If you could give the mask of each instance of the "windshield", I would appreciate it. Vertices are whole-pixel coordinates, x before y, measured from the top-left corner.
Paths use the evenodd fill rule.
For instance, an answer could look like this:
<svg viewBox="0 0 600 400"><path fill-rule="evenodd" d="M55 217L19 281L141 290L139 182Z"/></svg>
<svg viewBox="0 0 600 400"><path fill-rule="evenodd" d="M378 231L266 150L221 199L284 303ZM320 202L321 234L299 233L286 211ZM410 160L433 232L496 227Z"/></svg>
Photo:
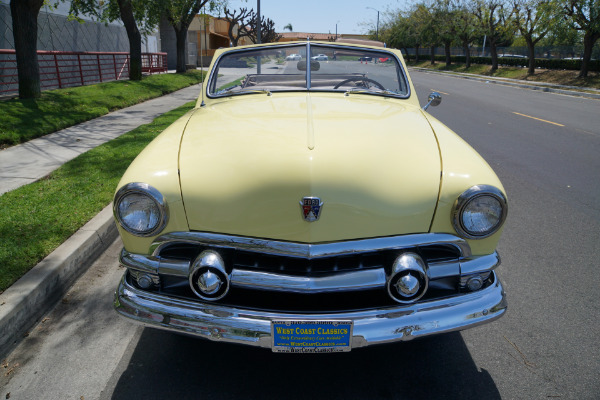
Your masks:
<svg viewBox="0 0 600 400"><path fill-rule="evenodd" d="M261 47L226 53L218 61L211 75L209 86L209 96L215 97L249 93L268 93L282 91L330 91L346 93L360 93L408 97L409 93L408 85L400 63L392 52L339 45L304 44L300 45Z"/></svg>

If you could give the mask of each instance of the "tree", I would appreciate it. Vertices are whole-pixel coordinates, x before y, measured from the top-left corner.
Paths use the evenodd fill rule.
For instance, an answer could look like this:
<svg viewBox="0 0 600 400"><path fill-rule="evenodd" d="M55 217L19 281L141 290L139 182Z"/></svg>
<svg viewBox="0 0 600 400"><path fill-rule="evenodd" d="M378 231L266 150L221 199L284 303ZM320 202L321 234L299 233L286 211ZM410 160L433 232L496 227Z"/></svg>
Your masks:
<svg viewBox="0 0 600 400"><path fill-rule="evenodd" d="M447 68L451 65L451 54L450 50L452 42L456 39L455 25L454 21L456 12L455 13L454 4L449 0L445 0L441 1L436 1L433 10L433 17L437 27L440 40L444 45L444 49Z"/></svg>
<svg viewBox="0 0 600 400"><path fill-rule="evenodd" d="M245 8L241 8L238 12L232 11L225 7L224 9L224 13L229 23L228 32L229 37L233 47L238 46L239 39L248 35L248 33L245 27L248 23L253 14L253 10L248 10ZM235 29L237 26L237 30Z"/></svg>
<svg viewBox="0 0 600 400"><path fill-rule="evenodd" d="M261 16L260 24L261 42L262 43L278 42L281 37L275 30L275 23L271 19ZM247 37L255 44L258 42L257 37L257 26L260 26L257 23L257 15L252 11L249 24L243 27L247 33Z"/></svg>
<svg viewBox="0 0 600 400"><path fill-rule="evenodd" d="M392 47L404 49L407 60L409 59L408 48L415 47L415 62L419 62L419 51L421 44L421 36L416 25L416 20L413 16L415 11L414 9L407 12L399 11L395 17L391 22L384 24L380 31L380 36L383 41Z"/></svg>
<svg viewBox="0 0 600 400"><path fill-rule="evenodd" d="M121 19L126 29L129 41L130 53L129 76L130 80L141 80L142 76L141 44L141 34L138 28L134 14L132 3L133 0L117 0L117 2Z"/></svg>
<svg viewBox="0 0 600 400"><path fill-rule="evenodd" d="M113 21L120 19L124 24L128 37L130 54L129 61L129 80L141 80L142 76L142 68L141 43L142 33L149 33L155 28L158 23L159 14L156 11L154 2L148 2L144 0L111 0L106 3L103 3L96 0L72 0L71 5L70 14L76 16L83 14L93 15L101 21L106 22Z"/></svg>
<svg viewBox="0 0 600 400"><path fill-rule="evenodd" d="M584 36L583 38L584 50L579 78L583 78L587 77L593 48L597 40L600 39L600 0L563 0L558 2L562 5L562 9L565 13L565 17L573 29L583 32Z"/></svg>
<svg viewBox="0 0 600 400"><path fill-rule="evenodd" d="M455 27L456 35L462 44L465 55L465 66L467 69L471 67L470 48L471 43L481 36L481 30L472 11L469 8L471 2L463 1L458 6L455 16Z"/></svg>
<svg viewBox="0 0 600 400"><path fill-rule="evenodd" d="M509 31L511 23L511 15L506 13L502 0L478 0L473 12L483 30L486 34L490 44L492 65L491 69L492 73L498 69L498 60L497 49L498 43Z"/></svg>
<svg viewBox="0 0 600 400"><path fill-rule="evenodd" d="M288 24L284 26L283 30L287 30L286 29L290 31L288 32L293 32L293 27L291 23L288 23Z"/></svg>
<svg viewBox="0 0 600 400"><path fill-rule="evenodd" d="M189 26L202 7L209 3L212 10L216 6L216 2L209 0L156 0L162 7L162 11L171 25L175 29L177 54L176 73L184 73L186 70L186 46L187 34Z"/></svg>
<svg viewBox="0 0 600 400"><path fill-rule="evenodd" d="M41 96L40 78L37 52L38 14L45 0L10 0L10 6L12 17L13 34L17 65L19 88L19 97L23 99L28 98L35 98Z"/></svg>
<svg viewBox="0 0 600 400"><path fill-rule="evenodd" d="M555 15L554 10L549 0L512 0L513 4L514 16L513 22L521 34L527 45L528 51L528 75L533 75L535 72L535 45L547 35L553 25L551 22Z"/></svg>
<svg viewBox="0 0 600 400"><path fill-rule="evenodd" d="M412 16L416 19L416 25L421 33L423 45L430 47L430 61L433 66L435 63L435 56L436 48L440 43L440 32L439 27L435 18L435 14L433 8L425 3L420 3Z"/></svg>

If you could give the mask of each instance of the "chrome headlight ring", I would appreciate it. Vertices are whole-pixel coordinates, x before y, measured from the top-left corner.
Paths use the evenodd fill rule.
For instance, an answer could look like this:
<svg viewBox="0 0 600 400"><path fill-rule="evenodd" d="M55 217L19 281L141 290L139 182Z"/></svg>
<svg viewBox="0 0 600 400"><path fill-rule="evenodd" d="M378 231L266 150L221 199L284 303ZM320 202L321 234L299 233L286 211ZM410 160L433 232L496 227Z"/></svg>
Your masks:
<svg viewBox="0 0 600 400"><path fill-rule="evenodd" d="M464 192L459 196L454 205L452 215L453 226L459 235L467 239L481 239L486 238L492 235L500 229L506 219L508 207L506 197L498 188L488 185L475 185ZM482 222L489 223L489 227L477 230L469 229L465 220L465 213L469 211L472 216L478 213L470 209L476 202L487 202L489 207L489 212L485 215L480 213ZM474 205L475 209L482 206ZM487 206L484 203L483 207Z"/></svg>
<svg viewBox="0 0 600 400"><path fill-rule="evenodd" d="M155 188L145 183L134 182L127 184L119 189L115 196L113 204L113 211L115 218L123 229L136 236L145 237L153 236L163 230L168 221L168 207L164 196ZM140 225L146 225L145 228L135 228L128 219L131 216L124 214L129 210L121 208L126 206L126 201L129 201L129 206L136 205L142 202L147 202L142 206L143 210L139 210L142 216L147 218L147 222Z"/></svg>

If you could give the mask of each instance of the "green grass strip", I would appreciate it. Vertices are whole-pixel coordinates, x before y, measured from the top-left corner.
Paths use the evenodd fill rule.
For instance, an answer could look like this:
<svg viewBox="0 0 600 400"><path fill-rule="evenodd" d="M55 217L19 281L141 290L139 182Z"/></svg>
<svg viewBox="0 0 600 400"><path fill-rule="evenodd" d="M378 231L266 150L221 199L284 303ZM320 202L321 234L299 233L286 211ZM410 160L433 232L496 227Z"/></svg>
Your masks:
<svg viewBox="0 0 600 400"><path fill-rule="evenodd" d="M0 149L27 141L106 114L112 111L130 106L198 83L202 81L202 72L195 70L191 70L184 74L162 74L146 76L140 81L113 81L93 85L45 91L39 99L30 99L26 100L14 99L0 102Z"/></svg>
<svg viewBox="0 0 600 400"><path fill-rule="evenodd" d="M126 169L140 151L156 136L196 104L192 101L157 118L151 124L143 125L117 138L87 152L68 162L45 178L41 180L6 193L0 196L0 267L0 293L7 288L60 245L111 202L117 184Z"/></svg>
<svg viewBox="0 0 600 400"><path fill-rule="evenodd" d="M465 64L459 63L454 63L448 66L443 62L437 62L433 65L428 61L420 61L418 64L413 61L406 64L410 66L448 72L482 75L482 77L495 77L515 79L534 83L535 82L556 84L560 85L578 87L583 90L588 89L600 89L600 73L591 71L587 78L578 78L579 71L567 70L556 70L536 69L535 75L528 75L527 68L501 66L495 71L491 73L491 66L483 64L471 64L470 68L466 68Z"/></svg>

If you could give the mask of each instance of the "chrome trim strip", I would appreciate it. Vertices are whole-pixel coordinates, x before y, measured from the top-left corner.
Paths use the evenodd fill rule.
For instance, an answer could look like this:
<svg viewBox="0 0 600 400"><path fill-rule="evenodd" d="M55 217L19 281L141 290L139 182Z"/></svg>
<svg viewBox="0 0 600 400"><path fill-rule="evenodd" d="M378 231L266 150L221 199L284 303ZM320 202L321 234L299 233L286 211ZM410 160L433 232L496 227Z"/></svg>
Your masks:
<svg viewBox="0 0 600 400"><path fill-rule="evenodd" d="M311 277L295 276L256 271L240 270L236 269L231 273L230 281L232 286L250 289L297 293L326 293L348 291L366 290L384 287L386 283L386 274L383 268L339 273L330 276L318 277Z"/></svg>
<svg viewBox="0 0 600 400"><path fill-rule="evenodd" d="M311 87L311 81L312 77L311 64L312 59L311 56L311 45L310 40L307 41L306 52L307 65L306 82L306 86L308 91L310 91Z"/></svg>
<svg viewBox="0 0 600 400"><path fill-rule="evenodd" d="M488 255L461 260L460 265L460 275L468 275L476 273L479 273L495 269L501 264L500 255L496 252Z"/></svg>
<svg viewBox="0 0 600 400"><path fill-rule="evenodd" d="M284 319L323 320L339 319L353 321L352 348L356 348L376 344L410 340L419 337L465 329L493 321L505 313L507 306L504 289L494 273L494 283L485 289L444 299L363 311L322 314L305 314L277 313L243 309L195 301L189 301L143 291L128 284L124 276L116 290L114 306L119 314L147 326L180 332L208 339L268 348L272 347L271 332L271 321Z"/></svg>
<svg viewBox="0 0 600 400"><path fill-rule="evenodd" d="M155 257L131 253L127 251L123 248L120 255L119 260L120 264L129 269L155 274L159 274L159 259Z"/></svg>
<svg viewBox="0 0 600 400"><path fill-rule="evenodd" d="M189 274L190 270L190 262L181 260L169 260L161 259L159 265L159 273L166 275L179 276L187 278Z"/></svg>
<svg viewBox="0 0 600 400"><path fill-rule="evenodd" d="M343 241L331 243L313 244L297 243L219 234L204 232L171 232L157 237L151 246L150 251L153 256L157 257L162 249L172 242L195 244L212 247L236 249L273 255L311 259L387 250L396 250L436 244L445 244L453 246L460 252L462 258L471 257L471 250L469 245L464 239L449 234L429 233Z"/></svg>

